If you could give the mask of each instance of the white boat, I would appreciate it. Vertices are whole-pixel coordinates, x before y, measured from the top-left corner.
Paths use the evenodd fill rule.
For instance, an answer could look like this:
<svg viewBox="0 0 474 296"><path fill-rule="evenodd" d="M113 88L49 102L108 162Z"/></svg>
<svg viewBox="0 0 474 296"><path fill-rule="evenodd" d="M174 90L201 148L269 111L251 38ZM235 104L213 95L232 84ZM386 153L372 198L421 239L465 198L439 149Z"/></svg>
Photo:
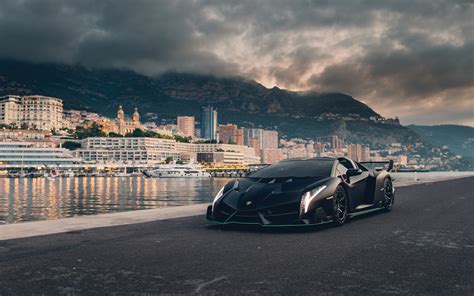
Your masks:
<svg viewBox="0 0 474 296"><path fill-rule="evenodd" d="M45 172L44 175L45 178L50 180L54 180L58 177L60 176L58 171L54 170L52 170L52 171L48 173L49 172Z"/></svg>
<svg viewBox="0 0 474 296"><path fill-rule="evenodd" d="M112 176L119 177L129 177L130 175L131 174L127 173L127 169L125 167L124 170L122 172L118 172L114 173L114 175Z"/></svg>
<svg viewBox="0 0 474 296"><path fill-rule="evenodd" d="M173 165L162 166L156 169L149 171L144 171L143 173L146 177L167 178L210 178L211 174L203 170L199 167L194 165L186 164L188 165L180 165L177 164Z"/></svg>
<svg viewBox="0 0 474 296"><path fill-rule="evenodd" d="M71 178L73 178L75 175L73 171L70 170L65 172L64 171L63 176Z"/></svg>

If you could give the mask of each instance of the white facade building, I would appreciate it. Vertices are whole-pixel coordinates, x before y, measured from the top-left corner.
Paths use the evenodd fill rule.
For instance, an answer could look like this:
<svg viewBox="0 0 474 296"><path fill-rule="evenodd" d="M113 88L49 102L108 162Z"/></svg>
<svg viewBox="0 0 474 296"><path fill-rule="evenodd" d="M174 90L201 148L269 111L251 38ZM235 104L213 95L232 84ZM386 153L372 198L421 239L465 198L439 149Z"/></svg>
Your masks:
<svg viewBox="0 0 474 296"><path fill-rule="evenodd" d="M57 98L36 95L32 96L10 96L0 97L0 124L21 126L25 124L32 128L43 130L47 130L58 129L62 127L63 115L63 101Z"/></svg>
<svg viewBox="0 0 474 296"><path fill-rule="evenodd" d="M260 163L260 157L256 156L253 149L245 146L226 144L204 144L184 143L169 139L149 138L139 137L141 138L129 137L120 138L106 137L93 137L82 140L82 148L75 151L76 155L85 161L91 163L108 163L143 164L155 164L162 163L167 157L171 157L175 160L180 160L184 158L196 161L198 153L215 153L224 152L237 154L242 163L251 164L256 164Z"/></svg>
<svg viewBox="0 0 474 296"><path fill-rule="evenodd" d="M38 147L37 143L23 142L0 142L0 168L36 168L41 167L45 168L49 167L60 168L66 168L73 167L82 162L81 158L74 157L72 153L68 150L63 148Z"/></svg>
<svg viewBox="0 0 474 296"><path fill-rule="evenodd" d="M91 137L83 140L81 149L75 151L76 155L82 158L85 162L96 163L111 163L115 162L129 164L154 164L162 163L167 157L171 157L175 160L180 160L180 154L176 149L176 141L167 139L126 137L124 138L102 137Z"/></svg>

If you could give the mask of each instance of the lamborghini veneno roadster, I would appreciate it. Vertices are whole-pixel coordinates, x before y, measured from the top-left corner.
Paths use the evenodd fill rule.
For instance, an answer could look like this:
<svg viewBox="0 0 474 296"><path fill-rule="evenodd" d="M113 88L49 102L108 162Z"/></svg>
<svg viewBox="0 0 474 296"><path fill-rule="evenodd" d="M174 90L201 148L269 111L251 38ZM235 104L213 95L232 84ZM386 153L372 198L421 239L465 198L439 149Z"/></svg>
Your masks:
<svg viewBox="0 0 474 296"><path fill-rule="evenodd" d="M347 158L314 158L310 159L295 159L283 161L266 167L249 174L244 178L233 180L229 182L217 193L212 204L207 208L207 219L212 222L226 224L257 224L265 226L318 224L332 221L336 225L343 225L350 216L377 210L389 211L394 204L395 190L392 183L392 178L389 173L393 166L393 162L387 162L388 168L380 167L371 170L367 168L369 163L360 163Z"/></svg>

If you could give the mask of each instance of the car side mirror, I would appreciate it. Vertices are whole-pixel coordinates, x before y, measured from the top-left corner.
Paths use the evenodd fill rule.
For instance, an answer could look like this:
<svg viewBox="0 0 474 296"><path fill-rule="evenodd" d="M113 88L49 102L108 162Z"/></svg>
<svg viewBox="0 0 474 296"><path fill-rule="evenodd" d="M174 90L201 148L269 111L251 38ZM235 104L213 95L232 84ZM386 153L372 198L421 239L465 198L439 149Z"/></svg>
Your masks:
<svg viewBox="0 0 474 296"><path fill-rule="evenodd" d="M387 170L388 172L392 171L394 165L394 161L392 160L390 160L389 163Z"/></svg>
<svg viewBox="0 0 474 296"><path fill-rule="evenodd" d="M353 169L348 169L346 173L346 174L348 177L355 176L362 174L362 170L357 168L351 168Z"/></svg>

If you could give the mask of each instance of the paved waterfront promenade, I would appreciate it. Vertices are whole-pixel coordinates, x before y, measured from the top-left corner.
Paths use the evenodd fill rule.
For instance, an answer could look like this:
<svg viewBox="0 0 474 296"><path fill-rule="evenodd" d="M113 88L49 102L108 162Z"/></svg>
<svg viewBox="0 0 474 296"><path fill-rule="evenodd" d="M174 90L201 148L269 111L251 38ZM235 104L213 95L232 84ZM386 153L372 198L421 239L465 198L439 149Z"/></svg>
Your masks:
<svg viewBox="0 0 474 296"><path fill-rule="evenodd" d="M96 294L135 295L174 294L313 294L335 295L346 294L381 294L470 295L474 294L474 190L474 177L462 179L409 186L397 189L396 203L393 212L358 217L343 227L313 227L301 229L220 228L207 226L204 215L162 220L118 226L70 231L63 233L0 241L0 295L58 294L69 295Z"/></svg>

